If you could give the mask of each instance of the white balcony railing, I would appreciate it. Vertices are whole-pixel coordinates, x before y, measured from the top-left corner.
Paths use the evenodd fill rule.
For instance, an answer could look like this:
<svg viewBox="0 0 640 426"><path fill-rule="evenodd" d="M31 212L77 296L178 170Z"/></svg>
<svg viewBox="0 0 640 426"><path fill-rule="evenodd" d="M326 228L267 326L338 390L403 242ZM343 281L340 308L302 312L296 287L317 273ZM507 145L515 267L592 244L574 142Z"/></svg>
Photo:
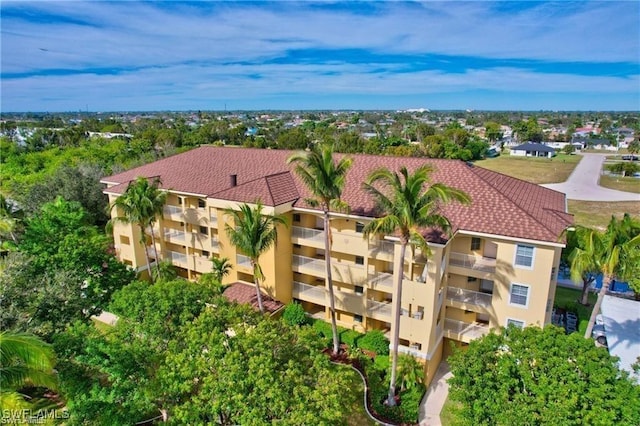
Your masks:
<svg viewBox="0 0 640 426"><path fill-rule="evenodd" d="M468 339L474 339L479 338L489 333L489 327L485 325L481 325L476 323L467 323L460 321L449 319L445 319L444 329L448 332L455 334L460 335Z"/></svg>
<svg viewBox="0 0 640 426"><path fill-rule="evenodd" d="M165 231L164 235L164 239L168 241L185 243L186 241L186 237L184 232L176 230L171 230L169 231Z"/></svg>
<svg viewBox="0 0 640 426"><path fill-rule="evenodd" d="M484 272L495 272L496 268L496 259L484 257L477 257L473 255L469 255L465 254L452 252L449 257L449 265L452 266L463 267L461 268L476 270Z"/></svg>
<svg viewBox="0 0 640 426"><path fill-rule="evenodd" d="M316 286L295 281L294 280L293 287L293 296L298 298L302 300L315 301L320 301L324 303L327 292L323 285Z"/></svg>
<svg viewBox="0 0 640 426"><path fill-rule="evenodd" d="M210 243L213 250L214 251L219 252L220 247L220 243L218 237L216 236L212 237L211 236Z"/></svg>
<svg viewBox="0 0 640 426"><path fill-rule="evenodd" d="M492 295L471 290L464 289L455 287L447 287L447 298L450 300L462 303L475 305L485 307L491 306L492 300Z"/></svg>
<svg viewBox="0 0 640 426"><path fill-rule="evenodd" d="M209 225L212 227L218 227L218 220L217 215L216 213L212 213L209 218Z"/></svg>
<svg viewBox="0 0 640 426"><path fill-rule="evenodd" d="M324 242L324 231L310 228L300 227L294 226L292 229L292 237L297 238L319 242Z"/></svg>
<svg viewBox="0 0 640 426"><path fill-rule="evenodd" d="M183 210L182 211L182 207L179 206L165 205L163 209L163 210L166 214L171 215L182 214Z"/></svg>
<svg viewBox="0 0 640 426"><path fill-rule="evenodd" d="M301 267L323 273L325 272L325 261L321 259L317 259L298 255L293 255L293 267Z"/></svg>
<svg viewBox="0 0 640 426"><path fill-rule="evenodd" d="M377 272L369 275L369 282L371 286L375 289L380 290L391 292L393 288L393 274L384 272Z"/></svg>
<svg viewBox="0 0 640 426"><path fill-rule="evenodd" d="M240 267L243 267L251 269L252 268L250 258L246 256L238 254L237 256L236 254L236 265Z"/></svg>
<svg viewBox="0 0 640 426"><path fill-rule="evenodd" d="M394 248L395 244L393 243L394 242L377 239L374 239L370 240L370 249L376 249L381 251L386 252L392 255L394 254Z"/></svg>
<svg viewBox="0 0 640 426"><path fill-rule="evenodd" d="M392 307L390 302L377 302L379 301L367 300L367 315L372 317L381 319L389 322L391 319Z"/></svg>
<svg viewBox="0 0 640 426"><path fill-rule="evenodd" d="M186 254L172 251L167 251L167 256L172 262L186 264L187 262L187 256Z"/></svg>

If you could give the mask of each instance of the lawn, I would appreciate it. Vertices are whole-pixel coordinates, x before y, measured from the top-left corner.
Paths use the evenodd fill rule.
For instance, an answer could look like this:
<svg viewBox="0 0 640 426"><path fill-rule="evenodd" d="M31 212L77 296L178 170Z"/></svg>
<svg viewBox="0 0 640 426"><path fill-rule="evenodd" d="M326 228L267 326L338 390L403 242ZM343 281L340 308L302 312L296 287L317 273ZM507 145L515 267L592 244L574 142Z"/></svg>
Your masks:
<svg viewBox="0 0 640 426"><path fill-rule="evenodd" d="M600 179L600 186L612 189L640 194L640 179L632 177L625 177L609 175L602 175Z"/></svg>
<svg viewBox="0 0 640 426"><path fill-rule="evenodd" d="M373 426L378 424L370 419L367 414L364 407L364 389L362 380L359 374L347 366L336 365L335 367L340 369L340 374L344 374L349 380L349 391L344 402L344 412L348 413L347 425L352 426L358 426L362 425L367 426Z"/></svg>
<svg viewBox="0 0 640 426"><path fill-rule="evenodd" d="M591 293L589 295L589 300L590 306L584 306L578 303L582 291L558 286L556 289L554 306L564 308L569 306L571 310L577 310L578 320L579 318L578 332L582 334L585 332L589 318L591 314L593 304L595 304L597 298L597 294Z"/></svg>
<svg viewBox="0 0 640 426"><path fill-rule="evenodd" d="M443 406L440 416L442 426L454 426L460 423L457 417L455 410L459 405L459 404L453 401L448 397Z"/></svg>
<svg viewBox="0 0 640 426"><path fill-rule="evenodd" d="M530 182L538 184L557 183L566 181L569 176L581 159L581 156L574 155L559 154L551 159L545 158L520 157L507 155L502 155L498 157L482 160L475 162L477 166L498 172Z"/></svg>
<svg viewBox="0 0 640 426"><path fill-rule="evenodd" d="M640 203L631 201L621 202L599 202L572 200L568 200L568 205L569 213L575 214L575 224L590 227L604 229L610 220L612 215L619 217L625 212L637 217L640 216Z"/></svg>

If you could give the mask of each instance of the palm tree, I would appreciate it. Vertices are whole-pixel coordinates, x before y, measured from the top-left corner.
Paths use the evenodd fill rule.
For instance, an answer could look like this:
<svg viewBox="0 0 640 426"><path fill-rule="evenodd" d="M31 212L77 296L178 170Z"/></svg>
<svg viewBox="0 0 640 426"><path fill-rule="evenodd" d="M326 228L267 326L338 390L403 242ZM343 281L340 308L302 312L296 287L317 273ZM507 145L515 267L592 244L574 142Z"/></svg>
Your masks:
<svg viewBox="0 0 640 426"><path fill-rule="evenodd" d="M222 279L229 274L232 268L232 265L229 259L225 257L221 258L211 258L213 268L212 269L213 277L220 283L222 283Z"/></svg>
<svg viewBox="0 0 640 426"><path fill-rule="evenodd" d="M626 213L621 220L612 217L605 231L600 231L580 226L575 228L579 243L572 253L572 277L579 277L595 268L599 272L603 274L602 285L588 323L584 338L590 338L596 318L600 310L601 305L611 283L615 279L631 279L638 270L638 263L640 248L640 222Z"/></svg>
<svg viewBox="0 0 640 426"><path fill-rule="evenodd" d="M332 241L330 223L330 209L346 211L348 207L341 199L347 173L352 165L352 160L345 156L336 163L333 159L333 149L331 145L325 144L320 148L316 147L309 152L303 152L292 155L286 162L296 164L295 170L312 194L314 198L306 200L311 206L319 206L323 212L324 227L325 233L324 237L325 251L326 285L329 291L331 321L333 337L333 351L336 355L339 350L339 337L337 328L331 264L331 249Z"/></svg>
<svg viewBox="0 0 640 426"><path fill-rule="evenodd" d="M149 266L150 262L148 253L146 249L146 239L145 230L148 228L151 234L152 244L154 249L158 274L160 273L158 256L153 228L158 216L162 214L163 207L166 201L167 193L160 190L159 187L161 184L160 178L155 178L151 183L147 178L139 177L134 181L130 182L125 192L114 201L110 207L110 209L116 208L123 215L114 218L115 221L138 225L141 235L140 243L143 247L145 251L145 255L151 281L153 282L153 277Z"/></svg>
<svg viewBox="0 0 640 426"><path fill-rule="evenodd" d="M588 299L589 291L589 287L598 272L598 267L593 261L593 257L581 256L579 250L575 250L580 246L584 246L588 237L588 233L583 231L585 228L581 228L575 232L569 232L565 233L567 241L566 248L566 255L563 251L563 256L569 263L571 274L570 276L571 280L577 283L582 282L582 290L580 300L581 304L587 306L589 303Z"/></svg>
<svg viewBox="0 0 640 426"><path fill-rule="evenodd" d="M277 242L277 224L287 225L285 218L280 215L262 215L262 203L258 201L255 208L245 203L239 206L239 212L231 209L225 209L225 214L233 219L234 227L227 223L225 225L225 229L230 240L233 245L249 257L253 272L258 304L260 311L264 313L260 288L260 283L265 278L261 267L259 263L259 257L273 245Z"/></svg>
<svg viewBox="0 0 640 426"><path fill-rule="evenodd" d="M402 167L399 174L382 168L371 173L363 187L374 199L381 215L366 225L363 231L366 238L374 234L396 234L400 239L401 250L395 266L396 278L393 299L395 316L393 324L391 359L392 366L387 405L395 405L395 392L397 369L400 318L404 262L407 245L411 244L422 249L426 256L430 251L426 241L421 232L424 228L436 227L445 232L450 232L450 224L448 219L440 213L439 208L445 204L454 201L464 204L470 203L470 198L462 191L439 183L430 185L427 189L423 187L429 182L430 173L434 170L428 165L423 165L410 174L406 167ZM380 186L385 192L380 191L376 186Z"/></svg>
<svg viewBox="0 0 640 426"><path fill-rule="evenodd" d="M49 344L30 334L8 332L0 332L0 410L20 410L28 406L18 391L23 388L29 386L45 387L53 390L57 389L57 378L53 369L55 363L53 350Z"/></svg>

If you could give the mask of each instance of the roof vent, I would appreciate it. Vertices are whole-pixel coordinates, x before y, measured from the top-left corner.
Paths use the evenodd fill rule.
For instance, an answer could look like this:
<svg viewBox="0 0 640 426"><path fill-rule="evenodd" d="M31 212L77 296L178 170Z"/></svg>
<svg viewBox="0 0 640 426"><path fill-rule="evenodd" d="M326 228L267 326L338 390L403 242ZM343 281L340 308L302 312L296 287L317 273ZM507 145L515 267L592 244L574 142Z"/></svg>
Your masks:
<svg viewBox="0 0 640 426"><path fill-rule="evenodd" d="M230 177L230 183L231 187L233 187L237 186L237 174L231 174Z"/></svg>

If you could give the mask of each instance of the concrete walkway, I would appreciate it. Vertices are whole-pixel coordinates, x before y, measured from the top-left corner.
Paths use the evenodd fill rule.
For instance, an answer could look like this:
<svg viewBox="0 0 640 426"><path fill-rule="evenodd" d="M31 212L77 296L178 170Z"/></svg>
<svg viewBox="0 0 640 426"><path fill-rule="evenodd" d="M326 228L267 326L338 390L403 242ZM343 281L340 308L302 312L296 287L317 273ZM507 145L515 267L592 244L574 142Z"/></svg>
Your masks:
<svg viewBox="0 0 640 426"><path fill-rule="evenodd" d="M582 159L569 177L564 183L548 184L540 185L566 194L567 198L572 200L595 201L640 201L640 194L636 194L627 192L609 189L599 186L599 179L603 164L606 156L612 154L581 153ZM640 178L637 183L640 185Z"/></svg>
<svg viewBox="0 0 640 426"><path fill-rule="evenodd" d="M119 318L119 317L112 313L105 311L104 311L99 315L90 317L93 319L109 325L111 326L115 326Z"/></svg>
<svg viewBox="0 0 640 426"><path fill-rule="evenodd" d="M419 426L441 426L440 414L444 404L447 399L449 387L447 381L452 375L446 361L442 361L438 367L432 382L424 396L420 405L419 422Z"/></svg>

